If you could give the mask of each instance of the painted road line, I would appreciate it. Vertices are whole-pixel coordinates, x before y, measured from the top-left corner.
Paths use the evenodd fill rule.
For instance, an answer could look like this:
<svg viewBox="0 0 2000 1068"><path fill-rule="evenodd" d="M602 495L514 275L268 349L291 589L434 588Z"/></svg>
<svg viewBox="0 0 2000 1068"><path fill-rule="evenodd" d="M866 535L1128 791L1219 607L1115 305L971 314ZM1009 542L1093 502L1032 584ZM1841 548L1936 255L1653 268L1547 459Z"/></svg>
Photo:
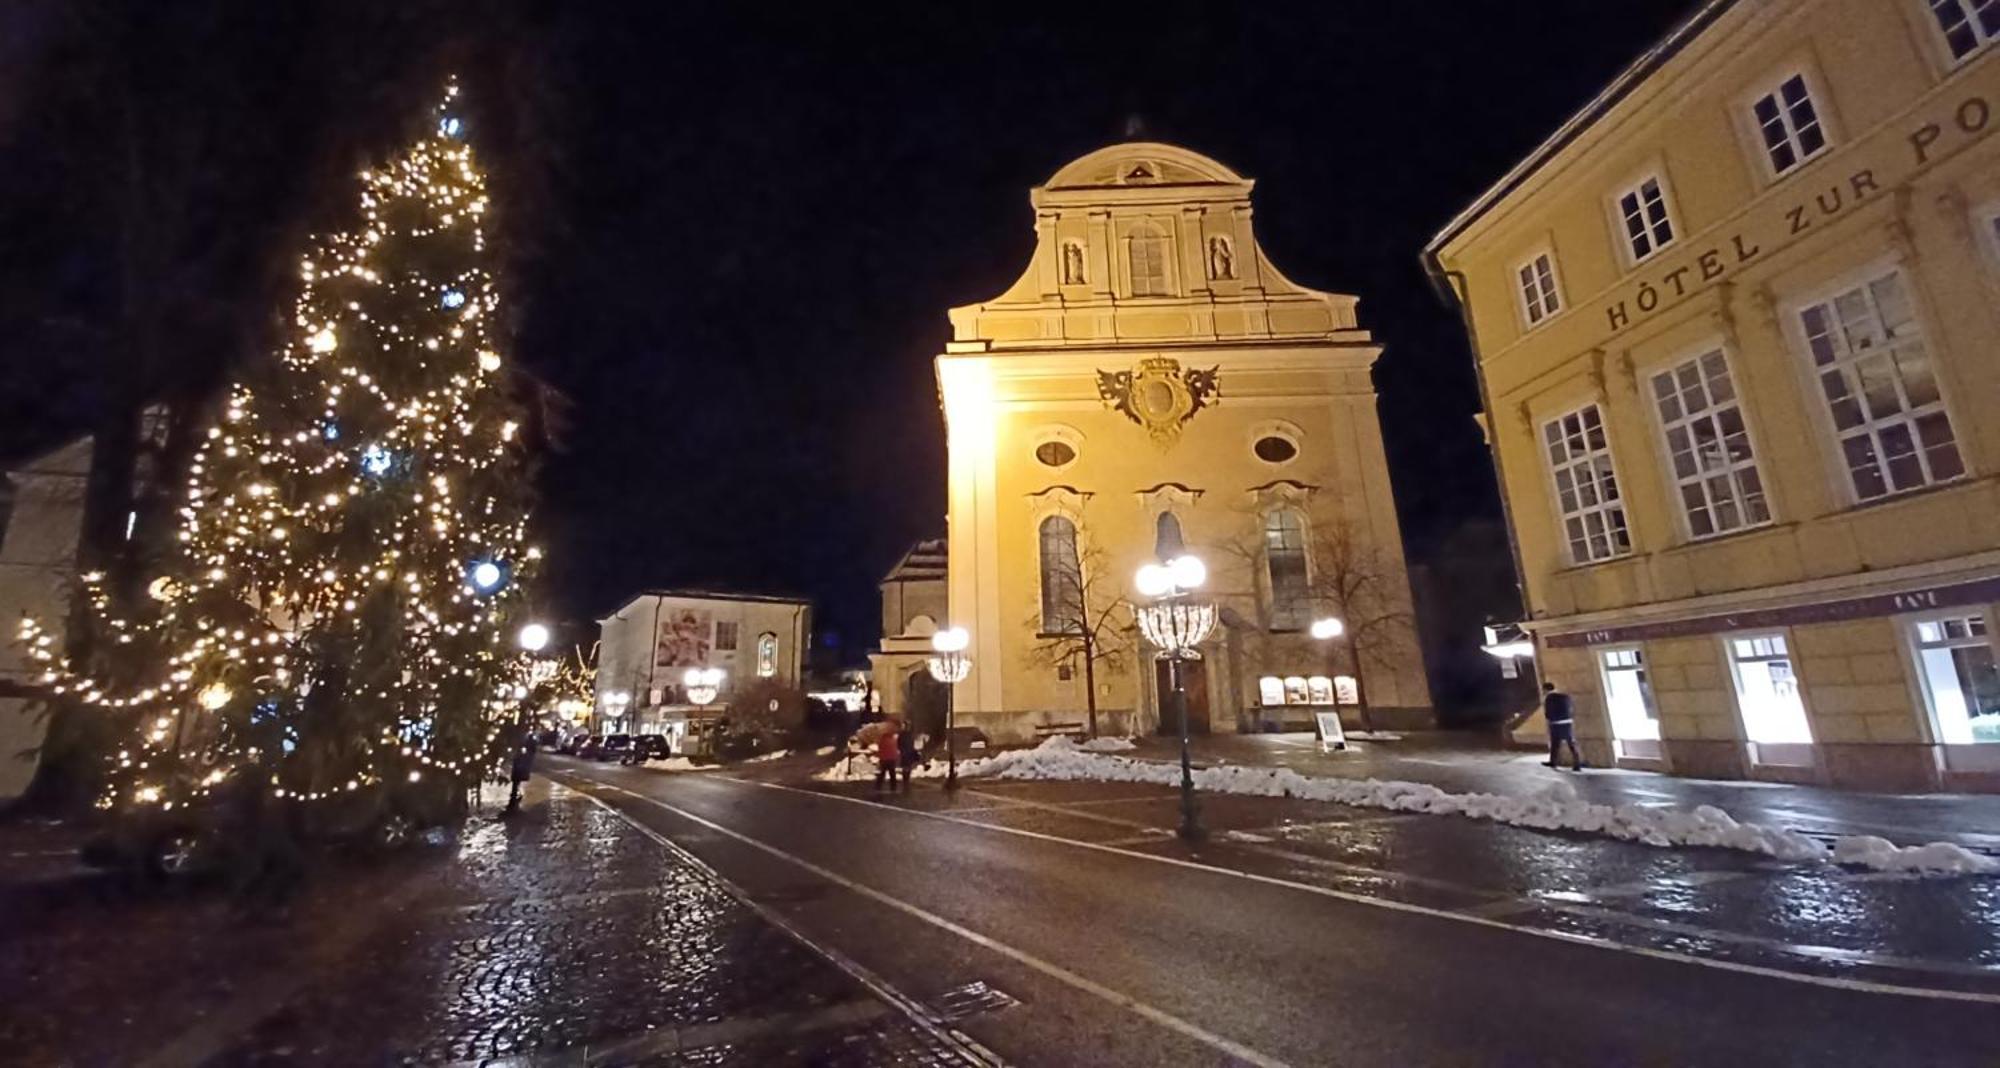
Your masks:
<svg viewBox="0 0 2000 1068"><path fill-rule="evenodd" d="M1463 913L1332 889L1198 862L1071 839L1041 832L955 818L944 814L873 805L879 810L957 824L962 826L1092 850L1293 889L1361 905L1480 926L1521 935L1699 967L1851 992L2000 1006L2000 994L1949 989L1930 988L1794 972L1778 968L1703 957L1568 932L1521 926ZM777 783L737 781L748 785L849 804L868 805L866 801L833 793L805 790Z"/></svg>
<svg viewBox="0 0 2000 1068"><path fill-rule="evenodd" d="M1154 824L1089 812L1073 811L1051 803L1015 798L1015 807L1054 812L1080 819L1121 827L1137 831L1159 830ZM985 792L967 788L963 792L982 797L996 797Z"/></svg>
<svg viewBox="0 0 2000 1068"><path fill-rule="evenodd" d="M570 789L621 819L683 862L709 878L747 908L845 972L936 1039L959 1050L971 1063L999 1066L1006 1062L960 1030L942 1024L919 1002L901 993L885 980L833 948L811 938L786 917L750 896L745 890L687 849L586 789L568 787L555 782L555 789ZM599 787L648 801L646 796L605 781L568 773Z"/></svg>
<svg viewBox="0 0 2000 1068"><path fill-rule="evenodd" d="M1284 1068L1286 1063L1093 980L876 889L860 884L824 867L667 802L606 782L599 782L606 789L613 790L662 809L681 818L790 863L844 889L894 909L1028 967L1076 989L1092 995L1214 1049L1234 1059L1263 1068ZM976 822L953 820L968 826L979 826ZM885 811L906 812L914 810L881 808ZM810 795L812 791L794 791Z"/></svg>

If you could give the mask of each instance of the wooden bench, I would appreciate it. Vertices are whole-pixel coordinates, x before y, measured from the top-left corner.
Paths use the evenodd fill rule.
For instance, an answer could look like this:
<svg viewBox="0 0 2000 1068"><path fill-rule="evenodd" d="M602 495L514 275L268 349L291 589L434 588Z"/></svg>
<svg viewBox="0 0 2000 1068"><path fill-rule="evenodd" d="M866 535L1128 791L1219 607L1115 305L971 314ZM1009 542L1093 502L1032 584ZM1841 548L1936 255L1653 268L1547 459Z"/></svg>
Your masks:
<svg viewBox="0 0 2000 1068"><path fill-rule="evenodd" d="M1078 722L1045 723L1036 725L1033 729L1038 741L1044 741L1051 737L1058 736L1081 737L1085 734L1084 723Z"/></svg>

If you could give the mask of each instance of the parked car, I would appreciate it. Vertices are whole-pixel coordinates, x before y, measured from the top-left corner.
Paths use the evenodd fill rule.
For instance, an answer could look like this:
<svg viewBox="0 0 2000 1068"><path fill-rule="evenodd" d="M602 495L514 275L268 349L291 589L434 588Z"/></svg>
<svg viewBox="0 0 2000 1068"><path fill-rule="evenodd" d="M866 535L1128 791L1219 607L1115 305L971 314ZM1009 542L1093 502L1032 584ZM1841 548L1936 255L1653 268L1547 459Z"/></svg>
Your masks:
<svg viewBox="0 0 2000 1068"><path fill-rule="evenodd" d="M604 739L602 735L586 735L579 740L573 754L582 759L598 759L598 753Z"/></svg>
<svg viewBox="0 0 2000 1068"><path fill-rule="evenodd" d="M590 754L590 758L601 761L622 760L635 744L631 734L612 734L604 737L593 753Z"/></svg>
<svg viewBox="0 0 2000 1068"><path fill-rule="evenodd" d="M81 857L85 864L104 869L124 871L160 881L176 881L222 869L252 846L259 835L258 820L280 818L305 842L354 842L385 851L402 848L424 829L449 821L465 811L466 797L442 775L416 781L388 781L305 805L273 798L251 799L244 791L256 788L244 780L226 782L197 801L170 810L148 807L118 814L103 833L85 845Z"/></svg>
<svg viewBox="0 0 2000 1068"><path fill-rule="evenodd" d="M674 755L671 744L664 734L650 733L637 736L631 749L620 761L625 764L642 764L647 761L657 759L665 759Z"/></svg>
<svg viewBox="0 0 2000 1068"><path fill-rule="evenodd" d="M582 747L593 738L590 734L582 732L578 732L565 735L561 738L556 747L555 751L560 754L567 755L578 755Z"/></svg>

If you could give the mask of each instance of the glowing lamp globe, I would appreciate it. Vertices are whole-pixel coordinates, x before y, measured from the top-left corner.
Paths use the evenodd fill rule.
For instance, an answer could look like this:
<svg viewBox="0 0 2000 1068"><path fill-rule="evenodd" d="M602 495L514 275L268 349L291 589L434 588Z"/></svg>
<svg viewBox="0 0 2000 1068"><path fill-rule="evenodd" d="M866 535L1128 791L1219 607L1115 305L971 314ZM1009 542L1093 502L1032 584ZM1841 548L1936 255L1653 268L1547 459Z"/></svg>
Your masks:
<svg viewBox="0 0 2000 1068"><path fill-rule="evenodd" d="M963 652L969 645L969 634L963 627L949 627L934 634L932 640L933 649L942 653Z"/></svg>
<svg viewBox="0 0 2000 1068"><path fill-rule="evenodd" d="M706 705L715 700L724 678L722 668L690 668L682 677L690 702L697 705Z"/></svg>
<svg viewBox="0 0 2000 1068"><path fill-rule="evenodd" d="M1173 586L1181 590L1193 590L1202 586L1206 579L1206 567L1200 558L1192 555L1182 555L1168 562L1166 566Z"/></svg>
<svg viewBox="0 0 2000 1068"><path fill-rule="evenodd" d="M482 592L490 592L499 587L504 580L504 574L499 565L492 561L480 561L473 566L470 572L470 579L475 588Z"/></svg>
<svg viewBox="0 0 2000 1068"><path fill-rule="evenodd" d="M518 637L518 643L523 650L530 652L538 652L547 647L550 640L550 631L546 625L539 623L530 623L521 628Z"/></svg>
<svg viewBox="0 0 2000 1068"><path fill-rule="evenodd" d="M1148 563L1140 568L1135 579L1135 587L1142 596L1153 598L1165 595L1172 587L1172 577L1167 567L1157 564Z"/></svg>
<svg viewBox="0 0 2000 1068"><path fill-rule="evenodd" d="M1312 623L1309 632L1312 638L1319 640L1327 640L1339 637L1345 632L1344 624L1340 619L1328 617L1316 620Z"/></svg>

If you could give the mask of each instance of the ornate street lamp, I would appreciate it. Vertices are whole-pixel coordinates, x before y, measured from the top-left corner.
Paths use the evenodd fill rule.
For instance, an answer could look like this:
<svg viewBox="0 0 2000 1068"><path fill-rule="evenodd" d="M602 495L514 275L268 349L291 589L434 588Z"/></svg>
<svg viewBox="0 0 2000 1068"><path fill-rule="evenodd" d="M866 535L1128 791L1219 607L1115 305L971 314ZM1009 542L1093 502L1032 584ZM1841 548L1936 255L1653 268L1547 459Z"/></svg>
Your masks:
<svg viewBox="0 0 2000 1068"><path fill-rule="evenodd" d="M706 706L715 700L725 679L725 672L720 668L689 668L683 676L683 681L686 695L691 703L698 706Z"/></svg>
<svg viewBox="0 0 2000 1068"><path fill-rule="evenodd" d="M1137 592L1149 602L1135 609L1136 622L1145 638L1161 651L1158 657L1168 663L1169 688L1179 719L1181 763L1182 820L1179 835L1190 843L1202 837L1194 794L1189 746L1188 708L1180 664L1199 657L1198 646L1212 631L1218 614L1215 605L1192 596L1206 581L1206 567L1199 558L1184 554L1162 564L1152 562L1140 568L1135 581Z"/></svg>
<svg viewBox="0 0 2000 1068"><path fill-rule="evenodd" d="M1353 678L1357 709L1363 731L1373 732L1363 686L1360 653L1351 634L1342 620L1336 617L1326 617L1315 620L1310 626L1309 633L1314 640L1331 641L1343 638L1354 673ZM1334 660L1332 670L1335 691L1334 699L1336 714L1340 705L1339 688L1339 664Z"/></svg>
<svg viewBox="0 0 2000 1068"><path fill-rule="evenodd" d="M958 789L955 754L954 723L954 686L969 675L971 660L964 650L969 646L969 633L961 627L948 627L933 634L932 643L936 655L928 658L927 665L932 677L945 685L946 715L945 727L947 747L948 769L945 787L948 791Z"/></svg>

